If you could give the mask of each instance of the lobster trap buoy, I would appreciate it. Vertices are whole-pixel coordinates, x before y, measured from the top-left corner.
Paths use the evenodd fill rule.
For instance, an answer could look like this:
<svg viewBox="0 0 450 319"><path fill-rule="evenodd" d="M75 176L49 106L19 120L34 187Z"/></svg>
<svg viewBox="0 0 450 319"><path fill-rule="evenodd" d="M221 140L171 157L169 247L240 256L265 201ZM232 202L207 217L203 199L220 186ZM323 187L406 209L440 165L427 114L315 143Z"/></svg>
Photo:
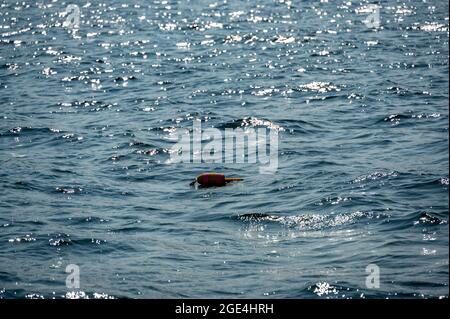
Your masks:
<svg viewBox="0 0 450 319"><path fill-rule="evenodd" d="M241 181L244 179L242 178L226 178L224 174L218 173L204 173L200 175L190 184L194 185L196 182L202 186L207 187L217 186L216 187L224 186L228 183L236 181Z"/></svg>

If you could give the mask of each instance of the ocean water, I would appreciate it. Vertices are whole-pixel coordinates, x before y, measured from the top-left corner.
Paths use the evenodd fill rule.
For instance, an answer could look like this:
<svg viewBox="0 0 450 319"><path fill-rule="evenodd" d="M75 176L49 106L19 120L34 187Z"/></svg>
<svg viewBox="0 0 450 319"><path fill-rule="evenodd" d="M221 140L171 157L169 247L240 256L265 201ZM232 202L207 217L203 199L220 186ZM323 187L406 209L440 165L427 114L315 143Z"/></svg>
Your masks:
<svg viewBox="0 0 450 319"><path fill-rule="evenodd" d="M449 30L448 1L233 1L229 0L163 1L10 1L0 0L0 298L401 298L449 298L448 213ZM201 119L203 128L270 128L278 133L278 170L273 174L260 174L258 163L173 163L170 159L177 129L189 129ZM188 186L196 175L210 170L245 179L219 188L201 188ZM79 287L66 285L68 264L79 269ZM369 280L378 272L379 287ZM65 15L69 2L79 5ZM75 27L77 9L80 13L79 26Z"/></svg>

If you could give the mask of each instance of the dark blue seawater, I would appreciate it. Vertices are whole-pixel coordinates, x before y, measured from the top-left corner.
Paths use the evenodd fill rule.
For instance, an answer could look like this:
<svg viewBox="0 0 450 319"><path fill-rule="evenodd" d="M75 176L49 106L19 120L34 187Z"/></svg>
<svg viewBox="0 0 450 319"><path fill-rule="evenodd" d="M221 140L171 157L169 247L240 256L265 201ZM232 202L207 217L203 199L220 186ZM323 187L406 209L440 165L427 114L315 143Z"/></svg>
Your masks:
<svg viewBox="0 0 450 319"><path fill-rule="evenodd" d="M449 26L447 1L294 1L280 0L248 1L126 1L72 1L80 7L81 18L78 31L64 25L66 1L0 1L0 298L101 298L105 297L156 298L201 297L346 298L447 298L449 293L448 216ZM279 131L278 171L272 175L260 174L256 164L172 164L169 159L176 129L192 127L193 121L203 120L203 128L266 127ZM217 171L246 179L222 188L192 188L188 182L204 171ZM66 268L71 263L80 268L80 289L66 288ZM380 271L380 288L366 287L367 265L376 264ZM380 26L372 28L364 22L370 4L379 4Z"/></svg>

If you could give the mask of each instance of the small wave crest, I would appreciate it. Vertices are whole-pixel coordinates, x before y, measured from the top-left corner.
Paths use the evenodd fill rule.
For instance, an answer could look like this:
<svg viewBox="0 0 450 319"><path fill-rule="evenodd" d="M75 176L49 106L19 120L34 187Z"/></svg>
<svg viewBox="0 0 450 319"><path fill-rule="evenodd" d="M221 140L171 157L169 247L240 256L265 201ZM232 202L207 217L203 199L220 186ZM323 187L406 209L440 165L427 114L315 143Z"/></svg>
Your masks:
<svg viewBox="0 0 450 319"><path fill-rule="evenodd" d="M253 213L238 215L236 218L241 221L248 222L275 222L287 227L298 228L306 230L317 230L341 226L351 224L361 219L366 218L370 218L378 217L371 212L366 212L356 211L356 212L337 214L307 214L292 216L282 216L260 213Z"/></svg>

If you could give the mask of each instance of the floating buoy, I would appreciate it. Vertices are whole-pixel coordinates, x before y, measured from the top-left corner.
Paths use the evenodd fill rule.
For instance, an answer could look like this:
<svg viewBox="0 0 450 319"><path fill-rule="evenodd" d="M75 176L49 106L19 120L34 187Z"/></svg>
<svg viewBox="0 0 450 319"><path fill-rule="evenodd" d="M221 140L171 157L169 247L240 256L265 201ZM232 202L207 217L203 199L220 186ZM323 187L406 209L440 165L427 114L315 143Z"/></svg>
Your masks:
<svg viewBox="0 0 450 319"><path fill-rule="evenodd" d="M235 181L241 181L244 179L242 178L226 178L224 174L218 173L203 173L197 177L195 181L191 183L192 185L196 182L203 186L209 187L212 186L225 186L227 183Z"/></svg>

